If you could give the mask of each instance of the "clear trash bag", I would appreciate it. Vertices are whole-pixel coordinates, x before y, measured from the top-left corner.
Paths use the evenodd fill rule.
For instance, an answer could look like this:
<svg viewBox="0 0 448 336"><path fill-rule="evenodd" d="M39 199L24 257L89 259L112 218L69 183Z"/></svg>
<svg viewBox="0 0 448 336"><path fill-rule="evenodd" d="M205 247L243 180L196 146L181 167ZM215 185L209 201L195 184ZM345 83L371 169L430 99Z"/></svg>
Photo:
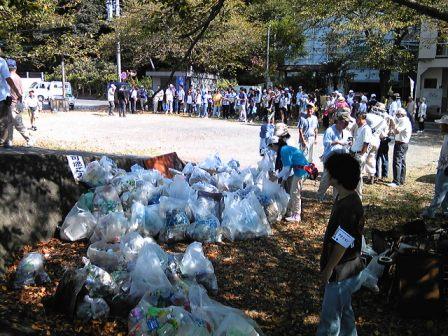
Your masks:
<svg viewBox="0 0 448 336"><path fill-rule="evenodd" d="M112 212L118 212L123 211L121 201L115 189L111 184L106 186L98 187L95 190L95 195L93 201L93 210L94 210L93 214L98 216L105 215Z"/></svg>
<svg viewBox="0 0 448 336"><path fill-rule="evenodd" d="M189 179L189 184L192 185L198 182L210 183L212 178L210 174L206 171L198 167L194 167L194 168Z"/></svg>
<svg viewBox="0 0 448 336"><path fill-rule="evenodd" d="M110 244L103 241L99 241L90 245L87 251L87 256L92 264L104 269L109 272L124 268L125 262L123 255L120 249L120 244Z"/></svg>
<svg viewBox="0 0 448 336"><path fill-rule="evenodd" d="M211 184L202 182L197 182L191 186L191 188L197 191L203 191L211 193L217 193L219 192L218 188Z"/></svg>
<svg viewBox="0 0 448 336"><path fill-rule="evenodd" d="M120 250L126 262L131 262L135 260L138 256L139 252L145 243L146 242L151 242L156 243L152 238L148 238L144 239L138 232L130 232L125 235L121 238L120 245Z"/></svg>
<svg viewBox="0 0 448 336"><path fill-rule="evenodd" d="M161 308L155 307L143 300L129 313L128 328L130 336L182 336L211 336L210 327L206 321L201 320L194 316L183 308L175 306L170 306L166 308Z"/></svg>
<svg viewBox="0 0 448 336"><path fill-rule="evenodd" d="M142 235L144 237L156 237L165 227L165 220L160 216L159 209L159 204L154 205L146 206L145 211L144 223L140 226L139 226L138 230Z"/></svg>
<svg viewBox="0 0 448 336"><path fill-rule="evenodd" d="M146 291L157 292L155 291L168 292L171 290L171 285L163 270L161 261L155 249L155 244L145 244L140 250L135 266L131 274L131 281L130 295L134 298L140 298L144 295Z"/></svg>
<svg viewBox="0 0 448 336"><path fill-rule="evenodd" d="M137 230L138 228L143 226L145 222L145 207L142 203L138 202L134 202L131 207L131 216L129 221L131 230Z"/></svg>
<svg viewBox="0 0 448 336"><path fill-rule="evenodd" d="M103 186L109 183L113 177L112 171L107 168L103 167L98 161L91 161L86 167L86 169L82 176L81 181L87 184L92 187L96 187Z"/></svg>
<svg viewBox="0 0 448 336"><path fill-rule="evenodd" d="M188 246L185 252L181 262L180 268L182 275L196 280L199 283L203 284L206 288L215 293L216 293L218 289L217 280L215 275L213 266L210 260L205 257L202 247L202 244L199 242L194 242Z"/></svg>
<svg viewBox="0 0 448 336"><path fill-rule="evenodd" d="M79 207L78 204L80 203L76 203L66 217L60 229L60 236L62 240L73 241L84 239L89 239L93 233L96 225L97 221L90 211Z"/></svg>
<svg viewBox="0 0 448 336"><path fill-rule="evenodd" d="M236 335L262 336L264 335L256 322L245 315L243 311L222 304L212 299L207 295L207 291L201 286L193 283L188 290L188 297L190 304L191 312L195 317L208 322L212 330L212 334L221 336Z"/></svg>
<svg viewBox="0 0 448 336"><path fill-rule="evenodd" d="M219 168L223 165L221 158L220 159L219 154L215 154L215 155L207 157L204 161L199 164L198 167L212 174L216 173Z"/></svg>
<svg viewBox="0 0 448 336"><path fill-rule="evenodd" d="M83 261L85 264L84 270L85 269L87 275L85 285L86 288L89 292L89 297L112 297L117 294L119 290L118 286L112 278L108 272L101 268L92 264L89 259L83 257Z"/></svg>
<svg viewBox="0 0 448 336"><path fill-rule="evenodd" d="M194 192L191 188L188 183L183 176L178 175L174 177L173 182L169 185L168 190L168 196L174 198L182 200L188 200Z"/></svg>
<svg viewBox="0 0 448 336"><path fill-rule="evenodd" d="M231 241L248 239L271 235L271 229L263 209L254 193L252 191L247 198L241 199L233 194L226 195L225 200L225 208L223 212L223 221L222 219L223 235Z"/></svg>
<svg viewBox="0 0 448 336"><path fill-rule="evenodd" d="M93 242L101 240L107 242L114 243L119 242L122 236L129 232L131 227L129 222L122 212L113 212L108 214L101 217L98 221L98 223L95 228L94 233L91 238L91 242Z"/></svg>
<svg viewBox="0 0 448 336"><path fill-rule="evenodd" d="M40 285L51 281L48 275L45 271L44 266L44 259L42 254L35 252L31 252L24 256L20 262L18 266L16 271L14 284L14 288L19 288L26 285Z"/></svg>
<svg viewBox="0 0 448 336"><path fill-rule="evenodd" d="M78 305L76 314L78 319L82 320L83 322L87 322L91 320L99 320L106 319L109 315L110 309L106 301L102 298L92 298L85 294L83 302Z"/></svg>

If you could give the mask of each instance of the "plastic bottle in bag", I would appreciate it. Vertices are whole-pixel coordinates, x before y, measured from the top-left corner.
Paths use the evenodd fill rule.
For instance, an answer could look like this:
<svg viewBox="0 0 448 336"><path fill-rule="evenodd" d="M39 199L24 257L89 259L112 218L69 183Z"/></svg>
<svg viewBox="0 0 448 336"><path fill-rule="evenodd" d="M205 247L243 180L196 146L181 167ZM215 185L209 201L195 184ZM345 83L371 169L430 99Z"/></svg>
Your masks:
<svg viewBox="0 0 448 336"><path fill-rule="evenodd" d="M97 222L95 218L90 211L79 207L77 202L66 217L61 227L60 231L60 235L61 239L71 241L75 241L83 239L89 239L93 232Z"/></svg>

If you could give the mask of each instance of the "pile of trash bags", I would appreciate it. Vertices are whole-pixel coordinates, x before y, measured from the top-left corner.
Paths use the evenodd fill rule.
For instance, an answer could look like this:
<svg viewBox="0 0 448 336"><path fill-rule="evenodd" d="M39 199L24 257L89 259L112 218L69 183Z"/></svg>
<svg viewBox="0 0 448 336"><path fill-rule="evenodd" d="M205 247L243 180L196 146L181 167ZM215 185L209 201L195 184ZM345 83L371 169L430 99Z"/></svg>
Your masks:
<svg viewBox="0 0 448 336"><path fill-rule="evenodd" d="M81 196L65 219L60 229L61 239L71 241L89 239L91 243L83 260L85 267L78 269L85 277L85 295L79 300L76 310L77 318L85 321L106 318L113 311L121 310L125 307L136 307L129 312L129 335L264 335L256 324L240 310L225 306L209 298L207 293L216 294L219 288L211 261L204 254L201 242L220 242L223 238L231 240L255 238L271 234L270 223L282 218L286 211L289 197L283 189L269 180L269 171L261 167L241 170L238 161L232 160L224 164L216 154L197 165L188 163L182 172L172 170L174 179L164 178L157 170L147 170L135 164L129 173L118 168L114 162L106 157L88 164L82 179L91 189ZM158 243L172 243L181 241L193 241L183 253L168 253Z"/></svg>
<svg viewBox="0 0 448 336"><path fill-rule="evenodd" d="M100 161L93 161L87 165L82 181L90 187L90 191L82 195L66 217L60 229L61 239L71 241L89 238L91 242L118 243L121 236L131 232L138 232L144 237L151 237L159 242L170 243L185 241L218 242L226 239L234 241L271 235L271 224L283 217L286 213L289 196L282 187L269 179L269 163L261 161L258 168L240 169L239 163L234 160L224 163L217 154L196 165L188 163L182 171L171 170L175 175L173 179L164 178L157 170L145 170L142 166L134 165L129 172L119 169L113 161L103 156Z"/></svg>

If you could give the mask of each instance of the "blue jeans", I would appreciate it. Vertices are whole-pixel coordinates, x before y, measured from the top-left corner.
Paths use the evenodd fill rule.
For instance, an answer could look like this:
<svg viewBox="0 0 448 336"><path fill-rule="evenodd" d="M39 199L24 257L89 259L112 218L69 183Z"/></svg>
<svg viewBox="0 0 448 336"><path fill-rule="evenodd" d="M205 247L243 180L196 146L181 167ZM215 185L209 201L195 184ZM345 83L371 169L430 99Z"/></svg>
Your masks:
<svg viewBox="0 0 448 336"><path fill-rule="evenodd" d="M327 284L322 305L322 310L320 318L320 322L318 327L317 336L357 336L354 313L351 304L351 295L359 289L361 280L361 273L353 277L339 282L334 282Z"/></svg>
<svg viewBox="0 0 448 336"><path fill-rule="evenodd" d="M434 217L437 210L441 207L442 213L448 213L448 176L445 175L443 169L438 169L437 171L435 183L435 191L433 199L430 206L424 211L429 217Z"/></svg>
<svg viewBox="0 0 448 336"><path fill-rule="evenodd" d="M381 140L379 148L377 154L376 175L377 177L386 178L388 177L389 159L389 144L390 140L386 139L382 139L384 140Z"/></svg>
<svg viewBox="0 0 448 336"><path fill-rule="evenodd" d="M408 143L403 143L395 142L393 153L393 182L399 185L404 185L405 181L406 173L406 156L408 149Z"/></svg>
<svg viewBox="0 0 448 336"><path fill-rule="evenodd" d="M214 106L213 109L213 116L220 117L221 107L222 106Z"/></svg>
<svg viewBox="0 0 448 336"><path fill-rule="evenodd" d="M200 116L203 117L208 117L208 104L204 104L203 103L201 112Z"/></svg>

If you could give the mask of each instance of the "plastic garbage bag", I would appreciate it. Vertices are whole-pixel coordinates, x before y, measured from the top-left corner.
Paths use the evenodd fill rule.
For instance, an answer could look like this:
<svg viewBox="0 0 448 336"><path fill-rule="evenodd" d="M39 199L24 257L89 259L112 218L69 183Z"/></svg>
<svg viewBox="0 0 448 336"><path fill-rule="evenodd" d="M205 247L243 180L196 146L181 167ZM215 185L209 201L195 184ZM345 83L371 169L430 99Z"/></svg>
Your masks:
<svg viewBox="0 0 448 336"><path fill-rule="evenodd" d="M218 288L216 276L215 277L213 265L210 260L206 258L203 252L202 245L200 242L194 242L188 246L183 257L181 262L180 269L183 275L197 280L197 282L202 284L208 289L213 292L217 292Z"/></svg>
<svg viewBox="0 0 448 336"><path fill-rule="evenodd" d="M223 173L219 173L216 175L217 183L217 187L220 192L228 191L229 189L229 185L230 173L226 172L221 172Z"/></svg>
<svg viewBox="0 0 448 336"><path fill-rule="evenodd" d="M264 155L261 161L258 162L258 167L259 171L263 172L267 172L274 171L275 169L275 160L274 160L268 155Z"/></svg>
<svg viewBox="0 0 448 336"><path fill-rule="evenodd" d="M137 257L141 248L142 248L146 241L151 242L156 242L151 238L147 238L146 240L137 232L130 232L121 238L120 245L120 250L124 257L127 262L133 262Z"/></svg>
<svg viewBox="0 0 448 336"><path fill-rule="evenodd" d="M226 238L232 241L237 240L242 240L270 235L271 231L262 207L253 192L247 198L241 199L232 194L227 194L224 201L225 203L225 208L223 212L223 222L222 220L223 233Z"/></svg>
<svg viewBox="0 0 448 336"><path fill-rule="evenodd" d="M90 297L111 297L118 293L119 289L117 285L112 278L110 274L103 269L99 267L92 264L89 259L83 257L83 261L85 264L85 268L87 276L85 286L88 291Z"/></svg>
<svg viewBox="0 0 448 336"><path fill-rule="evenodd" d="M244 185L244 176L241 175L236 172L235 172L231 174L227 181L228 190L232 192L234 192L238 190L243 189Z"/></svg>
<svg viewBox="0 0 448 336"><path fill-rule="evenodd" d="M101 217L100 218L92 236L90 240L93 242L101 240L107 242L115 243L120 241L120 238L124 235L129 231L131 227L129 222L126 218L122 212L113 212L108 214Z"/></svg>
<svg viewBox="0 0 448 336"><path fill-rule="evenodd" d="M140 250L134 269L131 273L131 279L132 279L130 291L131 297L137 298L141 298L148 290L153 292L157 291L164 292L169 292L171 289L171 285L165 274L160 260L155 250L155 244L145 244Z"/></svg>
<svg viewBox="0 0 448 336"><path fill-rule="evenodd" d="M223 164L221 159L218 154L215 154L215 155L207 157L204 161L199 164L198 167L210 173L211 174L215 174L218 169Z"/></svg>
<svg viewBox="0 0 448 336"><path fill-rule="evenodd" d="M89 210L83 209L78 206L79 203L76 203L64 220L60 230L60 235L61 239L70 241L74 241L84 239L89 239L93 233L95 227L97 222L96 219Z"/></svg>
<svg viewBox="0 0 448 336"><path fill-rule="evenodd" d="M104 269L109 272L110 271L114 271L118 269L124 268L124 258L120 248L120 244L110 244L103 241L99 241L90 245L87 251L87 256L92 264Z"/></svg>
<svg viewBox="0 0 448 336"><path fill-rule="evenodd" d="M250 168L246 168L248 169L245 169L240 173L244 188L245 187L254 185L254 180L252 172Z"/></svg>
<svg viewBox="0 0 448 336"><path fill-rule="evenodd" d="M191 188L197 191L203 191L211 193L217 193L219 192L218 188L211 184L202 182L197 182L191 186Z"/></svg>
<svg viewBox="0 0 448 336"><path fill-rule="evenodd" d="M154 307L147 302L142 300L137 307L132 310L129 315L128 326L130 336L140 336L144 335L153 336L175 336L179 335L190 336L207 336L211 335L211 329L207 322L199 319L181 307L173 306L162 308Z"/></svg>
<svg viewBox="0 0 448 336"><path fill-rule="evenodd" d="M131 230L137 230L138 227L142 227L144 225L145 221L145 207L142 203L138 202L134 202L132 205L131 210L130 226Z"/></svg>
<svg viewBox="0 0 448 336"><path fill-rule="evenodd" d="M384 272L385 266L378 263L379 257L381 256L375 255L371 260L367 266L362 272L361 277L361 285L372 290L373 292L378 293L380 292L380 288L378 286L378 281Z"/></svg>
<svg viewBox="0 0 448 336"><path fill-rule="evenodd" d="M174 177L173 182L169 185L168 190L168 196L170 197L179 199L184 200L188 200L190 197L194 192L191 188L188 183L183 176L178 175Z"/></svg>
<svg viewBox="0 0 448 336"><path fill-rule="evenodd" d="M188 227L187 232L187 237L194 241L205 242L209 243L212 242L222 242L221 226L219 220L214 215L210 215L206 217L200 217L193 223Z"/></svg>
<svg viewBox="0 0 448 336"><path fill-rule="evenodd" d="M113 212L118 212L123 211L121 201L115 189L111 184L106 186L98 187L95 190L95 194L94 198L93 203L94 214L103 215Z"/></svg>
<svg viewBox="0 0 448 336"><path fill-rule="evenodd" d="M258 325L251 319L245 315L243 311L224 305L208 297L206 290L201 286L193 283L188 290L188 298L190 303L191 313L198 318L208 322L213 331L213 335L227 336L228 335L249 335L260 336L264 335ZM232 330L232 323L236 327Z"/></svg>
<svg viewBox="0 0 448 336"><path fill-rule="evenodd" d="M97 161L91 161L86 167L86 169L82 176L81 181L87 184L92 187L96 187L103 186L109 183L113 176L111 170L106 169Z"/></svg>
<svg viewBox="0 0 448 336"><path fill-rule="evenodd" d="M77 318L83 321L83 322L87 322L93 319L95 320L106 319L109 315L110 309L106 301L102 298L92 298L85 294L83 302L80 303L77 309Z"/></svg>
<svg viewBox="0 0 448 336"><path fill-rule="evenodd" d="M190 220L187 211L187 201L182 200L174 198L162 196L160 200L160 205L159 210L162 218L165 218L165 222L166 226L162 229L159 235L159 239L164 242L175 242L185 240L186 236L186 230L190 224Z"/></svg>
<svg viewBox="0 0 448 336"><path fill-rule="evenodd" d="M139 225L138 231L145 237L151 236L152 237L156 237L161 230L165 228L165 223L164 219L160 216L159 211L159 204L147 206L146 205L145 210L144 222L140 227Z"/></svg>
<svg viewBox="0 0 448 336"><path fill-rule="evenodd" d="M85 193L81 195L78 201L75 205L84 210L92 212L93 210L93 205L94 193L89 191L90 192Z"/></svg>
<svg viewBox="0 0 448 336"><path fill-rule="evenodd" d="M210 183L211 181L211 175L206 171L198 167L194 167L194 168L189 179L189 184L192 185L198 182Z"/></svg>
<svg viewBox="0 0 448 336"><path fill-rule="evenodd" d="M15 277L14 286L15 288L19 288L26 285L38 285L46 283L51 281L48 275L44 269L44 259L42 254L35 252L31 252L24 256L24 257L20 262L17 268Z"/></svg>
<svg viewBox="0 0 448 336"><path fill-rule="evenodd" d="M188 177L191 176L192 173L195 167L191 162L188 162L185 166L182 171L183 174Z"/></svg>
<svg viewBox="0 0 448 336"><path fill-rule="evenodd" d="M227 164L227 166L231 168L233 170L238 171L240 166L240 165L239 161L235 160L236 159L231 159Z"/></svg>
<svg viewBox="0 0 448 336"><path fill-rule="evenodd" d="M139 178L137 174L133 173L125 173L124 175L118 176L114 178L111 182L111 183L114 187L119 195L122 195L124 192L133 191L137 188L137 184L140 179Z"/></svg>

